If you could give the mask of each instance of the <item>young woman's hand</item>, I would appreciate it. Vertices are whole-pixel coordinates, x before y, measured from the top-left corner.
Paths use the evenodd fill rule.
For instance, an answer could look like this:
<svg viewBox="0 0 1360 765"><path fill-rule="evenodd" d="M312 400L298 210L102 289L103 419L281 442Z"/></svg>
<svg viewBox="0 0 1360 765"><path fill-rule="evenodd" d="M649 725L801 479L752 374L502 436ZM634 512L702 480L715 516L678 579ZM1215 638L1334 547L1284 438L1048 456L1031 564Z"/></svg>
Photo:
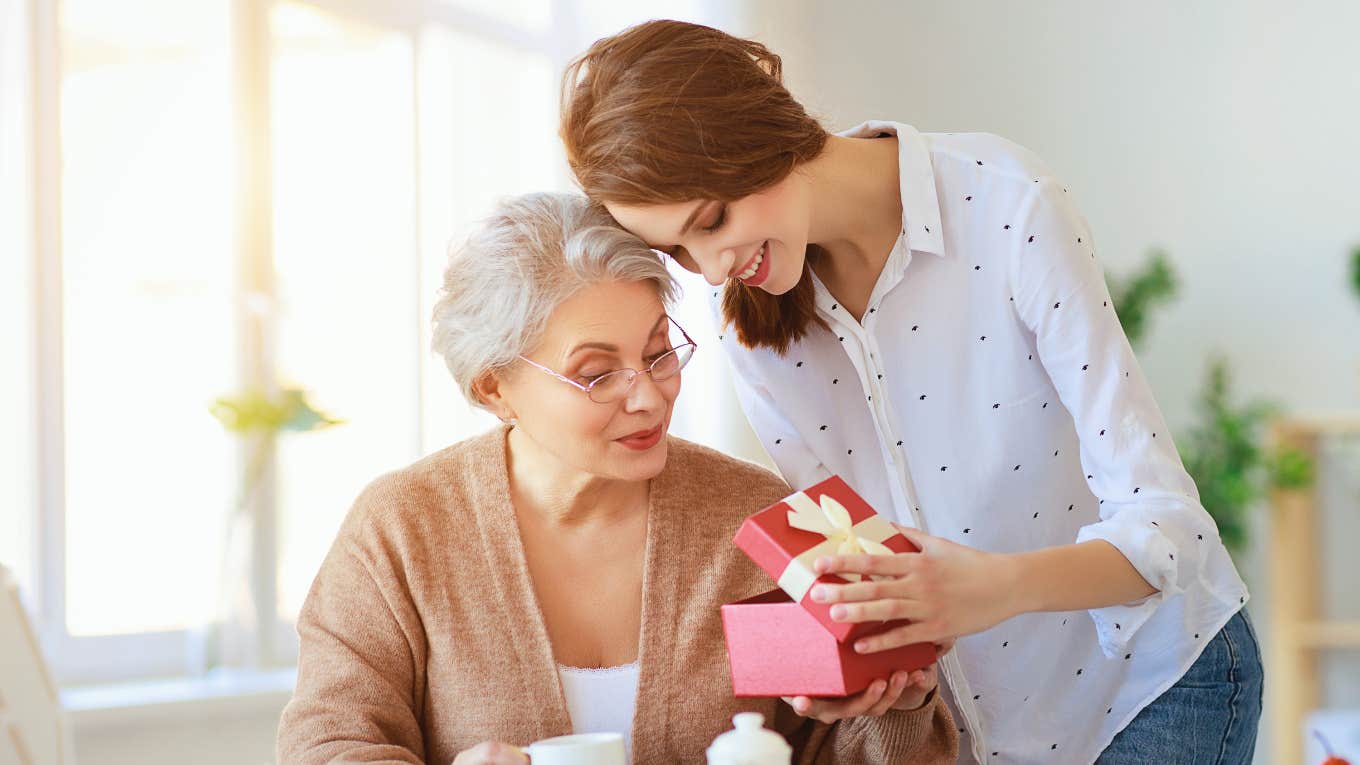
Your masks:
<svg viewBox="0 0 1360 765"><path fill-rule="evenodd" d="M834 621L855 622L907 619L913 623L855 641L855 649L862 653L873 653L915 643L944 641L985 630L1021 612L1018 596L1019 571L1013 557L981 551L912 529L898 526L902 533L920 549L920 553L902 553L890 556L846 555L819 558L814 565L816 573L856 573L887 578L843 584L816 584L811 593L813 601L832 603L831 616Z"/></svg>
<svg viewBox="0 0 1360 765"><path fill-rule="evenodd" d="M527 765L530 761L528 757L522 750L515 746L501 742L487 741L459 753L451 765Z"/></svg>

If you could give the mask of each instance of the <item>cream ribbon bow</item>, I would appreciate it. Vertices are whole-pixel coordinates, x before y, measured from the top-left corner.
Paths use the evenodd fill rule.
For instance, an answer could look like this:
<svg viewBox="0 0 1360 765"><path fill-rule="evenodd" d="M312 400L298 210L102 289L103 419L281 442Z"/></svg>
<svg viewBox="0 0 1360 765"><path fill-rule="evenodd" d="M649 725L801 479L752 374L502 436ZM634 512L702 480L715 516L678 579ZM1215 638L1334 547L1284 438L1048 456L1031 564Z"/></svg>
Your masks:
<svg viewBox="0 0 1360 765"><path fill-rule="evenodd" d="M814 559L825 555L846 554L891 555L896 553L881 542L897 534L897 530L884 518L876 514L857 523L852 522L849 511L831 495L822 495L819 502L814 502L806 493L798 492L784 500L791 508L786 517L791 527L823 536L827 539L793 558L779 579L779 586L796 600L801 600L818 576L811 570ZM854 572L836 574L852 582L861 581L862 577ZM885 577L870 577L877 580Z"/></svg>

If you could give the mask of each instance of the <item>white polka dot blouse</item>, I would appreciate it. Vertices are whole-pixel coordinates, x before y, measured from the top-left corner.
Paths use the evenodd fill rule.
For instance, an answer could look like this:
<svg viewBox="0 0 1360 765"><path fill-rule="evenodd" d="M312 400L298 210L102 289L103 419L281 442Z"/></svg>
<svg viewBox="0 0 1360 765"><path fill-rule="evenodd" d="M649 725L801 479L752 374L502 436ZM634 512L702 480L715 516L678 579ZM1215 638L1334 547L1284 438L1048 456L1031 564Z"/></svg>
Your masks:
<svg viewBox="0 0 1360 765"><path fill-rule="evenodd" d="M858 322L816 281L818 313L832 330L814 329L784 355L742 348L728 330L721 337L746 415L787 481L797 489L838 473L883 514L900 523L983 550L1015 552L1102 538L1118 548L1160 593L1143 602L1085 612L1027 614L961 640L940 667L947 700L961 730L964 762L1090 762L1139 711L1178 680L1213 636L1246 603L1247 591L1189 477L1112 307L1091 235L1068 190L1028 151L994 135L924 134L897 122L868 122L843 134L863 138L896 135L903 210L902 232Z"/></svg>

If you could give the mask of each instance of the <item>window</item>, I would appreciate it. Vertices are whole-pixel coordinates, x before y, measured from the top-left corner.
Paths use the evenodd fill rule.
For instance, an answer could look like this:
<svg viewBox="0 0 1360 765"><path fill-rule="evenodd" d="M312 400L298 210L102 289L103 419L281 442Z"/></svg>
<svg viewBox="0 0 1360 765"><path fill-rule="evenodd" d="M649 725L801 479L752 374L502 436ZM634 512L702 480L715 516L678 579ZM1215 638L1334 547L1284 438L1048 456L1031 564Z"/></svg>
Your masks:
<svg viewBox="0 0 1360 765"><path fill-rule="evenodd" d="M174 0L135 0L114 5L98 0L62 0L61 8L61 235L66 544L66 626L73 637L182 630L208 619L210 600L199 596L213 587L216 540L231 493L232 448L212 419L202 416L205 403L234 378L231 138L229 8L224 0L188 4Z"/></svg>
<svg viewBox="0 0 1360 765"><path fill-rule="evenodd" d="M281 617L293 618L350 502L369 480L408 461L419 452L419 319L414 298L420 293L415 235L414 43L406 34L331 15L299 3L277 4L270 16L275 296L276 362L279 380L310 388L316 400L347 420L343 426L280 441L278 456L279 550L278 604Z"/></svg>
<svg viewBox="0 0 1360 765"><path fill-rule="evenodd" d="M31 595L36 538L31 509L37 505L34 417L35 323L33 245L34 219L29 111L25 106L30 101L29 50L23 31L30 25L25 13L27 4L18 0L0 0L0 371L0 471L0 563L13 571L25 595Z"/></svg>
<svg viewBox="0 0 1360 765"><path fill-rule="evenodd" d="M568 189L568 174L557 137L556 78L553 60L544 52L527 55L507 43L483 39L467 31L436 27L423 34L421 47L422 103L430 106L421 130L423 198L427 201L421 218L427 222L421 260L422 282L430 287L421 293L420 320L421 349L429 348L431 340L429 320L447 258L447 246L464 238L475 221L489 212L496 200L517 192ZM423 375L424 391L422 421L428 426L421 446L428 452L496 422L488 413L467 405L440 359L426 354Z"/></svg>
<svg viewBox="0 0 1360 765"><path fill-rule="evenodd" d="M595 38L642 19L623 0L63 0L59 4L0 0L0 252L0 418L0 561L15 569L63 685L197 673L211 666L213 633L231 593L248 592L255 604L250 665L286 665L296 657L292 623L349 503L369 480L492 424L490 415L467 406L430 345L428 321L450 244L506 194L571 188L556 133L558 77L565 60ZM232 581L238 495L249 452L208 414L220 394L300 385L318 407L345 420L338 428L281 436L267 463L255 527L245 538L247 583ZM665 9L671 16L697 18L703 9L697 0Z"/></svg>

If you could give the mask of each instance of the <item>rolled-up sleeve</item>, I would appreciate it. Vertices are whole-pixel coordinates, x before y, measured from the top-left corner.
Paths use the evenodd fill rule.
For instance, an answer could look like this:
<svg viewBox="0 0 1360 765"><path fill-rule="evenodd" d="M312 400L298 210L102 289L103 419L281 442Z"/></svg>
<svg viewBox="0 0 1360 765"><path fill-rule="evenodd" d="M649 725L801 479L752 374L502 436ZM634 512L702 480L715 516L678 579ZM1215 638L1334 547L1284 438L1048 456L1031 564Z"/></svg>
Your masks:
<svg viewBox="0 0 1360 765"><path fill-rule="evenodd" d="M1168 429L1116 315L1087 226L1065 189L1051 177L1040 177L1022 211L1023 224L1008 266L1016 308L1022 321L1034 334L1038 355L1062 401L1073 417L1088 485L1099 500L1099 521L1080 528L1074 541L1104 540L1118 549L1157 592L1143 601L1091 610L1104 654L1118 655L1160 605L1198 581L1217 598L1237 602L1237 593L1218 593L1203 576L1207 553L1218 540L1217 526L1200 503L1196 487L1185 470Z"/></svg>

